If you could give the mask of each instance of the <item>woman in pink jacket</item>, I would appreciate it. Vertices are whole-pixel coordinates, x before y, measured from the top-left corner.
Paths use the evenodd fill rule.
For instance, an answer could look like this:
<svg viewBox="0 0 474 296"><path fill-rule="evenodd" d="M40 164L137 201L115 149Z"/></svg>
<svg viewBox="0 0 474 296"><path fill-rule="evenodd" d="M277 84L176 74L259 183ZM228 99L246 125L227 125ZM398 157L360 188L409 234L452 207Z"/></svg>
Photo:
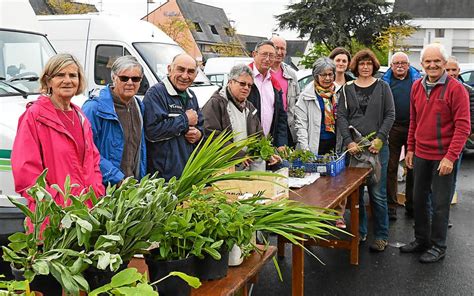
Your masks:
<svg viewBox="0 0 474 296"><path fill-rule="evenodd" d="M17 133L12 150L12 167L16 191L28 199L28 205L31 210L35 209L34 200L28 196L27 191L35 182L38 176L47 168L48 172L46 178L48 190L57 204L64 206L64 197L50 186L56 183L63 189L66 176L70 175L71 183L79 185L72 188L72 194L77 195L88 190L92 186L97 196L103 195L105 190L102 184L102 178L99 166L100 156L98 151L94 144L90 124L79 107L70 102L72 97L83 92L85 88L85 79L83 70L76 58L69 54L59 54L54 56L48 61L40 78L41 90L42 94L37 101L29 103L26 110L19 120Z"/></svg>

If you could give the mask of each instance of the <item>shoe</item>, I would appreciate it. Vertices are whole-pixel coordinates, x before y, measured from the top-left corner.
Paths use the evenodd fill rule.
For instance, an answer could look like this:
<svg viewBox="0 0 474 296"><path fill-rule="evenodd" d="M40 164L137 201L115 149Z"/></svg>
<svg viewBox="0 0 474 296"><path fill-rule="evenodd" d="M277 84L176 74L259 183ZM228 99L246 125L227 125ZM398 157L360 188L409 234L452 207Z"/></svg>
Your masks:
<svg viewBox="0 0 474 296"><path fill-rule="evenodd" d="M377 239L369 246L370 251L376 252L380 252L384 251L388 244L388 242L387 240Z"/></svg>
<svg viewBox="0 0 474 296"><path fill-rule="evenodd" d="M388 208L388 212L389 220L392 221L396 221L397 219L397 213L396 208L392 207L390 207Z"/></svg>
<svg viewBox="0 0 474 296"><path fill-rule="evenodd" d="M433 263L437 262L446 256L446 251L437 247L433 246L433 247L429 249L424 253L420 256L419 261L422 263Z"/></svg>
<svg viewBox="0 0 474 296"><path fill-rule="evenodd" d="M448 220L448 228L452 228L453 226L453 224L451 220Z"/></svg>
<svg viewBox="0 0 474 296"><path fill-rule="evenodd" d="M360 235L359 238L359 244L365 243L367 239L367 235Z"/></svg>
<svg viewBox="0 0 474 296"><path fill-rule="evenodd" d="M415 240L399 248L401 253L416 253L425 252L430 247L425 244L419 243L419 242Z"/></svg>
<svg viewBox="0 0 474 296"><path fill-rule="evenodd" d="M344 219L337 219L335 225L338 228L342 229L346 229L347 226L346 225Z"/></svg>

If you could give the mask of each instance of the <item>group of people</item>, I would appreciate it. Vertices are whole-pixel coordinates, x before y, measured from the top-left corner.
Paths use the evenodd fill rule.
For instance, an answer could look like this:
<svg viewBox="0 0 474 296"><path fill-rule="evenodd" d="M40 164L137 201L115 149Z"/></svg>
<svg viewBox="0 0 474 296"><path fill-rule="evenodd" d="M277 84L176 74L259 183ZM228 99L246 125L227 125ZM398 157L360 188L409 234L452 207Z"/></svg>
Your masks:
<svg viewBox="0 0 474 296"><path fill-rule="evenodd" d="M314 81L300 91L295 71L283 62L286 54L286 41L277 35L270 39L256 45L251 65L235 65L230 71L228 83L213 94L204 106L199 106L196 96L190 87L197 75L198 65L195 59L185 53L177 55L169 64L167 77L149 89L142 101L136 97L143 75L141 64L132 56L119 57L113 64L111 74L113 83L103 88L97 96L90 97L81 108L71 103L72 97L85 91L85 79L82 67L71 54L58 54L49 60L40 78L42 95L30 104L20 119L12 153L12 164L16 191L28 198L30 209L35 206L27 191L44 169L48 168L47 189L58 204L64 205L64 199L50 184L64 184L66 176L70 175L74 195L92 189L98 196L103 195L107 185L119 185L127 177L140 178L149 173L166 179L179 178L188 159L200 140L214 132L233 131L234 141L256 134L271 136L274 145L279 150L287 146L308 150L318 155L347 149L352 158L360 153L361 147L355 135L375 135L366 149L377 158L381 166L379 179L367 184L373 217L374 240L369 249L379 252L385 250L388 242L389 210L396 201L397 171L402 146L406 148L407 180L407 211L415 217L415 241L401 248L402 253L424 251L420 261L435 262L444 256L446 248L446 232L449 215L449 206L454 189L456 167L464 144L470 133L469 97L465 87L444 69L456 60L449 59L440 45L427 45L421 53L421 64L426 73L424 78L410 65L406 53L397 53L392 56L390 69L380 80L374 77L380 65L374 53L366 48L353 56L344 48L335 48L328 57L321 57L314 63L312 71ZM365 207L360 207L360 241L367 239L367 218ZM344 219L338 219L336 226L346 228ZM343 214L345 207L344 201L337 209ZM271 158L271 165L280 159L276 156ZM363 188L359 198L363 205Z"/></svg>

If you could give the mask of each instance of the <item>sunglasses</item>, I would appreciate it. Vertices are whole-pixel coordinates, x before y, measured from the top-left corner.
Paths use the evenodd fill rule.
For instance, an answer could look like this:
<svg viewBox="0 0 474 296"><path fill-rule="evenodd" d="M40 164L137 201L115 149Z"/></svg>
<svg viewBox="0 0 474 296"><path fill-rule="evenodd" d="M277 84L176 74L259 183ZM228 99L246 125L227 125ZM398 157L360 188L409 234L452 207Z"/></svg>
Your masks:
<svg viewBox="0 0 474 296"><path fill-rule="evenodd" d="M234 79L234 81L238 83L241 87L246 87L246 86L250 89L251 89L253 85L252 83L248 83L237 80Z"/></svg>
<svg viewBox="0 0 474 296"><path fill-rule="evenodd" d="M127 76L118 76L119 80L122 82L127 82L131 79L133 83L140 82L142 79L142 77L136 76L131 77Z"/></svg>

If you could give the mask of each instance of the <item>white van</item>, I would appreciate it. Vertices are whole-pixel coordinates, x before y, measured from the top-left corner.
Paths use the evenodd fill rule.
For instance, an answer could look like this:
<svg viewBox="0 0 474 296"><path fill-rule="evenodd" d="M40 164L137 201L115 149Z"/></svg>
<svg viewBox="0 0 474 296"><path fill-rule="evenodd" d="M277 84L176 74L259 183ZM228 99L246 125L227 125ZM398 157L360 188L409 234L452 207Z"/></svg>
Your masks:
<svg viewBox="0 0 474 296"><path fill-rule="evenodd" d="M173 57L180 53L184 52L181 47L157 27L148 22L115 16L92 14L84 15L69 15L37 16L48 37L58 52L67 52L77 56L84 67L88 83L88 91L100 88L111 82L111 66L117 57L125 55L132 55L140 62L144 69L144 77L137 95L143 96L148 88L157 83L167 75L167 65L171 63ZM203 106L215 91L217 87L211 84L205 75L200 71L192 87L198 99L199 105Z"/></svg>
<svg viewBox="0 0 474 296"><path fill-rule="evenodd" d="M49 58L55 54L54 49L41 31L40 24L36 21L36 17L30 5L28 0L7 0L0 3L0 206L12 206L5 196L10 195L16 195L14 188L10 157L19 117L24 111L28 102L36 100L39 95L39 76Z"/></svg>
<svg viewBox="0 0 474 296"><path fill-rule="evenodd" d="M211 83L221 86L227 85L228 80L228 75L232 67L238 64L245 64L247 65L253 62L253 58L247 57L219 57L215 58L209 58L206 62L204 72L209 79L210 79Z"/></svg>

